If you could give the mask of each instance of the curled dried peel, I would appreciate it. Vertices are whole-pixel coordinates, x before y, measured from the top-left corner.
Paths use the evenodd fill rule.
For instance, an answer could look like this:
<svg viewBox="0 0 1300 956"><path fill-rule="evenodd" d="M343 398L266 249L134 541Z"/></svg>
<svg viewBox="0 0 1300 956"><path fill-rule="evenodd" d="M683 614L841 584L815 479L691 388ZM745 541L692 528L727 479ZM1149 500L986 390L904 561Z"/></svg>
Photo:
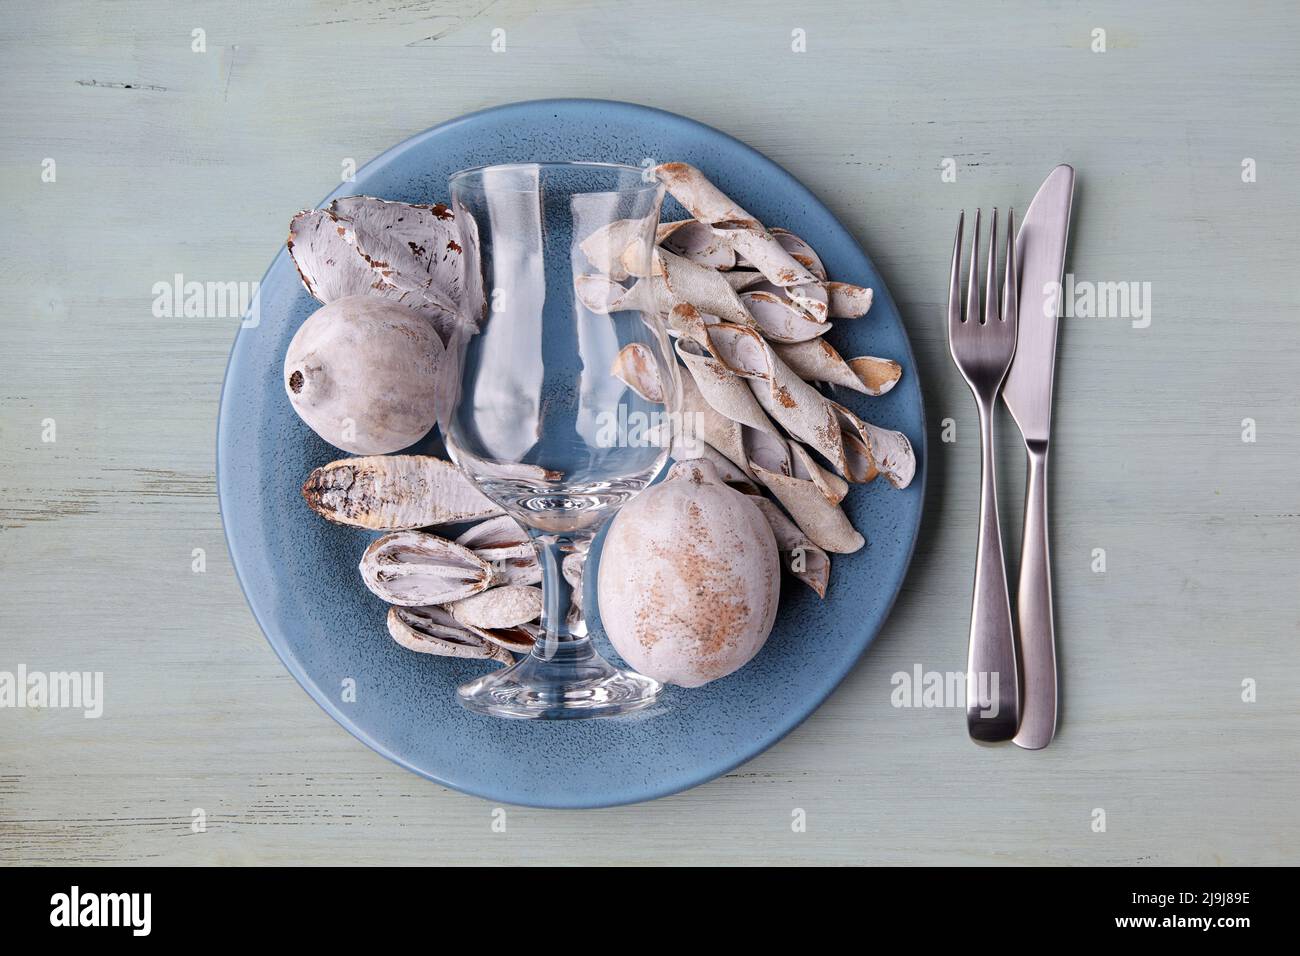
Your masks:
<svg viewBox="0 0 1300 956"><path fill-rule="evenodd" d="M391 604L410 607L446 604L474 596L490 587L494 576L491 566L469 549L435 535L416 531L401 531L387 534L375 540L365 551L359 565L363 581L374 594Z"/></svg>
<svg viewBox="0 0 1300 956"><path fill-rule="evenodd" d="M379 455L335 461L313 470L302 487L303 498L314 511L335 523L374 530L404 530L448 523L482 519L501 513L501 508L477 490L454 464L429 456L410 455Z"/></svg>
<svg viewBox="0 0 1300 956"><path fill-rule="evenodd" d="M716 271L676 255L661 248L657 253L664 270L664 279L672 306L685 303L693 305L702 312L714 315L723 320L746 326L754 325L754 320L741 298L732 288L723 275Z"/></svg>
<svg viewBox="0 0 1300 956"><path fill-rule="evenodd" d="M830 318L858 318L867 313L872 305L874 294L872 289L841 282L829 282L827 286L828 298L828 314Z"/></svg>
<svg viewBox="0 0 1300 956"><path fill-rule="evenodd" d="M791 300L818 322L827 319L827 297L819 279L783 247L780 241L757 220L710 182L697 168L684 163L665 163L655 168L655 173L674 197L695 219L708 224L728 241L735 253L754 266L772 282L786 290Z"/></svg>

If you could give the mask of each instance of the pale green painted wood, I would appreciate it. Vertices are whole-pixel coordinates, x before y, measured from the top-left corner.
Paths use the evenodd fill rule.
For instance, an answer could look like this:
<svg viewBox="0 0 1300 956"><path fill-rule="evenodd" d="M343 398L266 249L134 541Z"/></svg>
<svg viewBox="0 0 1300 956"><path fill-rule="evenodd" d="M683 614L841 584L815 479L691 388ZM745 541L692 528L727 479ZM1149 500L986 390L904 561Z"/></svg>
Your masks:
<svg viewBox="0 0 1300 956"><path fill-rule="evenodd" d="M1297 230L1299 216L1300 15L1292 5L788 3L755 0L726 13L719 4L499 3L168 4L9 3L0 24L0 205L6 212L0 291L0 666L106 671L106 717L95 722L66 711L0 710L0 861L7 863L572 862L1250 863L1300 859L1300 546ZM178 273L197 280L256 281L283 239L288 216L331 190L347 157L361 163L407 135L473 109L546 94L644 101L716 125L762 150L806 182L854 230L886 277L912 331L932 422L930 507L915 567L886 632L831 701L780 745L724 779L654 804L590 813L508 809L506 833L492 832L492 805L436 787L391 766L338 728L291 680L259 633L227 563L213 482L214 414L234 321L153 318L151 286ZM1025 203L1055 162L1072 161L1080 172L1071 268L1083 280L1151 282L1154 319L1146 330L1119 319L1069 319L1063 328L1054 471L1056 582L1067 708L1059 741L1041 755L968 743L960 711L893 709L890 676L901 669L962 669L974 536L977 454L970 399L949 366L939 314L957 208ZM1015 508L1020 476L1006 472L1004 500ZM958 442L940 443L939 421L955 419ZM191 573L192 549L206 549L207 573ZM1108 572L1090 571L1093 548L1106 549ZM1258 702L1241 702L1243 679L1258 681ZM194 807L207 811L207 832L190 832ZM1107 53L1090 51L1095 27L1107 30ZM1244 157L1257 161L1258 182L1241 182ZM956 160L957 182L940 182L943 158ZM207 53L191 52L192 29L206 30ZM806 30L807 53L791 52L792 29ZM489 52L494 28L506 30L506 53ZM1241 442L1242 419L1257 421L1258 441ZM1093 808L1106 809L1107 832L1091 831ZM57 182L41 182L43 159L56 160ZM807 811L807 832L791 832L795 807ZM57 442L41 442L45 418L56 420Z"/></svg>

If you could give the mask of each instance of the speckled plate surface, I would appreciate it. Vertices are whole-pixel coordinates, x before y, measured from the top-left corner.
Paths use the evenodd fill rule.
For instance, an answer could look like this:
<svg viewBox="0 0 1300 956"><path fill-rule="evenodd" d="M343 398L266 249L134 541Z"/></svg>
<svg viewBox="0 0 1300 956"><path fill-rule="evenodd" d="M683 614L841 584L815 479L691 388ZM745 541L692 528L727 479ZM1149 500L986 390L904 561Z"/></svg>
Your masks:
<svg viewBox="0 0 1300 956"><path fill-rule="evenodd" d="M844 507L870 544L855 555L834 557L830 587L824 602L797 582L785 581L777 625L762 653L735 675L697 690L668 689L655 709L620 719L548 722L507 721L469 714L456 703L454 687L484 670L484 663L416 655L395 644L385 631L385 606L364 588L355 565L373 534L329 524L309 511L299 495L300 484L312 468L343 456L298 421L279 382L284 352L296 328L318 305L303 289L290 258L281 250L261 283L258 323L240 329L229 362L220 405L217 472L222 516L234 565L253 612L284 665L321 706L359 740L393 761L436 782L498 802L547 807L596 807L647 800L698 785L728 771L772 745L810 714L846 675L883 625L909 565L922 510L926 457L922 402L914 359L896 306L872 263L831 213L791 175L739 141L689 119L641 106L594 100L548 100L507 105L453 120L400 143L368 164L331 196L363 194L410 202L444 201L449 172L486 163L582 159L640 164L646 157L690 162L765 224L789 227L813 244L833 278L872 287L876 300L867 318L838 322L828 337L845 355L870 354L896 358L905 368L901 382L885 397L836 396L870 421L906 432L918 454L918 475L910 488L898 492L881 481L851 488ZM593 612L592 624L601 652L616 660ZM343 701L346 679L355 680L355 702ZM664 219L685 216L669 199ZM594 574L589 574L589 607L593 605Z"/></svg>

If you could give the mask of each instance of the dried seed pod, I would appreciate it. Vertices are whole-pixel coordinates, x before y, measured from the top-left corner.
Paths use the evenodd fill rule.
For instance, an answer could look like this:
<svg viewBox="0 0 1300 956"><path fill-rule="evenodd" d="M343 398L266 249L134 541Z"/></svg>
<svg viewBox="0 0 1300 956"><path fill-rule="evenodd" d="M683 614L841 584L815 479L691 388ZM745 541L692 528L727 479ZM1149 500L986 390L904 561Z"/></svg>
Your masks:
<svg viewBox="0 0 1300 956"><path fill-rule="evenodd" d="M677 200L698 220L708 224L725 237L740 260L752 264L772 282L784 289L791 300L818 322L827 319L827 295L818 278L784 248L779 240L756 219L723 193L696 168L685 163L675 162L655 166L655 174Z"/></svg>
<svg viewBox="0 0 1300 956"><path fill-rule="evenodd" d="M489 587L493 578L492 567L470 550L431 534L415 531L401 531L387 534L374 541L365 551L359 565L363 581L372 592L388 603L408 607L448 604L477 595Z"/></svg>
<svg viewBox="0 0 1300 956"><path fill-rule="evenodd" d="M465 626L467 630L502 649L518 654L527 654L541 637L543 632L539 625L529 622L508 628L488 629Z"/></svg>
<svg viewBox="0 0 1300 956"><path fill-rule="evenodd" d="M783 564L787 571L814 590L820 598L824 598L829 579L830 559L827 553L810 540L774 503L755 494L752 499L762 512L772 529Z"/></svg>
<svg viewBox="0 0 1300 956"><path fill-rule="evenodd" d="M752 316L761 334L770 341L784 343L796 343L810 340L822 335L832 328L831 322L815 321L809 318L806 313L786 300L766 291L748 291L739 296L745 307Z"/></svg>
<svg viewBox="0 0 1300 956"><path fill-rule="evenodd" d="M284 361L285 390L297 414L324 440L341 449L360 455L382 454L405 448L422 438L435 425L439 412L439 374L454 363L444 361L445 347L431 324L409 309L372 296L349 296L325 305L305 321L291 340Z"/></svg>
<svg viewBox="0 0 1300 956"><path fill-rule="evenodd" d="M328 210L337 218L349 225L345 238L354 244L358 254L368 265L378 280L397 289L414 293L437 306L439 311L432 316L445 343L460 320L457 307L463 300L466 274L464 253L452 211L443 205L424 205L395 202L364 196L352 196L334 200Z"/></svg>
<svg viewBox="0 0 1300 956"><path fill-rule="evenodd" d="M658 227L656 238L659 245L676 255L712 269L723 271L730 270L736 265L736 255L725 235L717 232L706 224L694 219L663 223Z"/></svg>
<svg viewBox="0 0 1300 956"><path fill-rule="evenodd" d="M821 338L799 343L773 343L773 350L792 371L807 382L823 382L852 389L873 396L885 394L898 382L902 373L901 365L895 361L868 356L857 357L846 360L825 340Z"/></svg>
<svg viewBox="0 0 1300 956"><path fill-rule="evenodd" d="M772 227L768 230L778 241L781 246L798 262L809 270L815 277L823 282L827 280L827 272L822 262L812 246L800 237L786 229L779 227Z"/></svg>
<svg viewBox="0 0 1300 956"><path fill-rule="evenodd" d="M493 588L453 602L445 602L456 621L464 626L492 630L514 627L538 619L542 609L542 591L537 587L506 585Z"/></svg>
<svg viewBox="0 0 1300 956"><path fill-rule="evenodd" d="M492 566L494 573L493 584L529 585L541 582L541 569L531 539L515 519L506 514L474 526L456 539L456 543L473 551Z"/></svg>
<svg viewBox="0 0 1300 956"><path fill-rule="evenodd" d="M338 460L318 468L311 473L302 487L302 495L313 510L334 523L374 530L404 530L485 518L500 514L501 508L485 496L451 463L430 456L408 455L388 455Z"/></svg>
<svg viewBox="0 0 1300 956"><path fill-rule="evenodd" d="M857 318L868 313L873 301L873 293L871 289L840 282L828 282L827 286L828 300L828 318Z"/></svg>
<svg viewBox="0 0 1300 956"><path fill-rule="evenodd" d="M507 665L514 663L514 659L507 648L457 624L448 612L441 607L394 607L389 608L386 622L389 633L397 643L412 651L450 657L474 659L492 659Z"/></svg>
<svg viewBox="0 0 1300 956"><path fill-rule="evenodd" d="M647 489L622 508L609 529L600 560L598 586L602 620L613 646L633 668L657 680L693 688L732 673L753 658L765 642L775 618L780 589L778 553L773 533L761 511L750 499L723 484L708 461L688 461L675 464L664 481Z"/></svg>
<svg viewBox="0 0 1300 956"><path fill-rule="evenodd" d="M358 239L351 221L336 214L333 206L328 209L309 210L299 213L291 222L287 247L307 291L325 305L354 294L379 297L410 308L432 322L439 331L445 344L447 340L446 330L456 323L456 309L443 294L411 282L401 283L390 269L377 270L358 246Z"/></svg>

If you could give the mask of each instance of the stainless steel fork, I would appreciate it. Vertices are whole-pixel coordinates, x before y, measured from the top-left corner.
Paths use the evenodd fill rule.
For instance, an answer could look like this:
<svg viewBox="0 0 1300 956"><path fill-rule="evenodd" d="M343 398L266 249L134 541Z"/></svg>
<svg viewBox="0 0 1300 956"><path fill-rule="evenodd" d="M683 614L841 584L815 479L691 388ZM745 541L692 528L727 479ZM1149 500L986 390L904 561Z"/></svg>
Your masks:
<svg viewBox="0 0 1300 956"><path fill-rule="evenodd" d="M965 312L961 304L961 251L965 211L959 217L951 269L948 314L949 347L954 361L973 393L978 412L981 441L981 503L969 642L966 695L968 732L978 741L1004 741L1014 737L1020 720L1020 678L997 505L994 451L994 406L1017 348L1018 288L1014 244L1014 212L1009 211L1001 298L996 283L997 209L993 209L982 312L978 301L980 210L976 214L971 243L971 256Z"/></svg>

